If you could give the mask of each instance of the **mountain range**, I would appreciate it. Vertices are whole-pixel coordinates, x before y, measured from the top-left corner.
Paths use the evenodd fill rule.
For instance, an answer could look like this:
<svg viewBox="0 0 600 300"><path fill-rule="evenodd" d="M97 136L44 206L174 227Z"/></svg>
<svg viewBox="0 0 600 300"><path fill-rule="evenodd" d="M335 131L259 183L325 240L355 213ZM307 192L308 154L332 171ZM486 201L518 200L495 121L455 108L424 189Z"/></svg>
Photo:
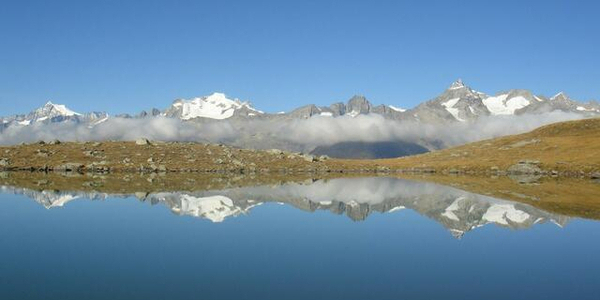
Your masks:
<svg viewBox="0 0 600 300"><path fill-rule="evenodd" d="M385 120L400 124L420 124L442 126L453 124L470 124L483 119L504 118L508 116L533 115L542 115L557 111L569 113L573 116L585 118L600 115L600 104L593 101L585 103L574 100L562 92L550 97L536 95L529 91L516 89L489 95L475 90L465 84L461 80L457 80L438 96L411 109L405 109L390 105L374 105L363 96L354 96L345 103L339 102L328 106L306 105L287 112L267 113L254 107L250 102L232 99L221 93L190 99L176 99L167 109L160 110L155 108L148 111L143 111L136 115L122 114L111 116L104 112L77 113L63 105L48 102L43 106L27 114L0 117L0 135L8 128L25 128L29 126L41 126L49 124L79 124L93 128L111 119L146 120L153 118L175 119L190 124L210 124L216 126L225 120L237 134L235 138L217 140L201 139L203 141L226 143L238 147L262 149L277 148L293 151L312 152L316 154L342 158L388 158L416 154L447 147L447 143L439 138L419 138L411 140L397 140L371 141L355 140L352 134L345 140L329 143L308 145L302 142L285 140L269 132L265 132L265 128L278 128L274 125L292 121L325 118L347 120L346 125L360 115L379 116ZM248 122L255 120L272 123L259 129L249 130ZM198 132L202 132L202 126L198 126Z"/></svg>
<svg viewBox="0 0 600 300"><path fill-rule="evenodd" d="M550 97L534 94L527 90L516 89L498 93L492 96L472 89L459 79L440 95L411 109L398 108L392 105L374 105L363 96L355 95L345 103L339 102L324 107L311 104L297 108L289 112L266 113L253 107L251 103L229 98L224 93L214 93L207 96L190 99L177 99L170 106L163 110L155 109L141 112L134 116L127 114L116 115L112 118L143 118L160 116L188 121L237 119L279 119L320 117L335 117L346 116L353 117L366 114L378 114L388 119L401 120L409 120L427 123L462 122L469 122L485 116L518 115L528 113L539 114L555 111L569 112L591 116L600 114L600 104L593 102L583 103L572 99L562 92ZM104 112L77 113L62 105L47 102L45 105L27 114L0 117L3 127L14 126L25 126L37 123L73 122L86 123L92 126L101 123L110 117Z"/></svg>

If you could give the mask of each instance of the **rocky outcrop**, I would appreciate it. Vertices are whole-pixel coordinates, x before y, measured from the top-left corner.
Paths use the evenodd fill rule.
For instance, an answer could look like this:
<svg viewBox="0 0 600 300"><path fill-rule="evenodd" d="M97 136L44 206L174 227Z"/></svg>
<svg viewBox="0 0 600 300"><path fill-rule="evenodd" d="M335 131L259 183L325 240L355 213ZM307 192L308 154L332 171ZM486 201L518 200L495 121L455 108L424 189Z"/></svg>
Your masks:
<svg viewBox="0 0 600 300"><path fill-rule="evenodd" d="M151 144L149 140L145 138L140 138L135 141L136 145L149 145Z"/></svg>
<svg viewBox="0 0 600 300"><path fill-rule="evenodd" d="M10 160L6 158L2 158L1 160L0 158L0 169L6 168L10 166Z"/></svg>
<svg viewBox="0 0 600 300"><path fill-rule="evenodd" d="M523 160L516 163L518 164L513 165L508 168L507 173L511 175L537 174L543 174L542 170L539 166L539 161L527 160Z"/></svg>

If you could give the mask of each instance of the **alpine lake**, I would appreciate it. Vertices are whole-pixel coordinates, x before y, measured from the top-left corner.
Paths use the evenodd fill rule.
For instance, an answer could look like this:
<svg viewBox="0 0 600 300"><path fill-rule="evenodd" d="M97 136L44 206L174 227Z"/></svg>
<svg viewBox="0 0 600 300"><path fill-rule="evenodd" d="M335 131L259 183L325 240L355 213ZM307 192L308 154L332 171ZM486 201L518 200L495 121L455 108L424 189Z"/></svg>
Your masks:
<svg viewBox="0 0 600 300"><path fill-rule="evenodd" d="M346 177L224 176L193 174L128 174L96 176L77 174L7 173L0 173L0 299L375 299L600 299L600 183L583 179L401 175L393 177Z"/></svg>

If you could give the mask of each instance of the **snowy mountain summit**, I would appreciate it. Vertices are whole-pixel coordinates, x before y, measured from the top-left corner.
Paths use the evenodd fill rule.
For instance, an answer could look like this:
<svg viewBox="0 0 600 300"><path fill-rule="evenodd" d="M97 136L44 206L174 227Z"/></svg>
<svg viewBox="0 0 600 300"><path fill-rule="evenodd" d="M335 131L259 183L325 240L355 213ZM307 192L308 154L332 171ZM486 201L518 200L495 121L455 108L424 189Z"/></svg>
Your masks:
<svg viewBox="0 0 600 300"><path fill-rule="evenodd" d="M76 116L80 116L82 115L71 110L64 105L55 104L50 101L48 101L45 105L31 112L22 120L20 120L20 125L27 125L34 122L41 122L47 120L51 120L57 118L61 119Z"/></svg>
<svg viewBox="0 0 600 300"><path fill-rule="evenodd" d="M462 79L459 78L458 80L452 83L449 89L453 90L458 89L464 88L467 86L463 83Z"/></svg>
<svg viewBox="0 0 600 300"><path fill-rule="evenodd" d="M37 116L42 117L40 118L46 117L50 118L58 116L67 116L82 115L69 109L64 105L55 104L50 101L48 101L45 105L33 111L30 115Z"/></svg>
<svg viewBox="0 0 600 300"><path fill-rule="evenodd" d="M58 123L64 122L87 123L91 124L100 120L104 120L108 118L108 114L101 112L93 112L82 114L76 112L68 108L64 105L58 104L48 101L46 104L26 114L17 115L0 118L2 124L5 128L12 125L25 126L32 125L37 123L41 124Z"/></svg>
<svg viewBox="0 0 600 300"><path fill-rule="evenodd" d="M235 115L253 116L264 113L253 108L249 102L243 102L237 99L229 99L224 93L214 93L208 96L190 99L191 100L180 99L176 100L165 112L165 116L170 117L177 117L183 120L188 120L196 118L223 119L229 118Z"/></svg>

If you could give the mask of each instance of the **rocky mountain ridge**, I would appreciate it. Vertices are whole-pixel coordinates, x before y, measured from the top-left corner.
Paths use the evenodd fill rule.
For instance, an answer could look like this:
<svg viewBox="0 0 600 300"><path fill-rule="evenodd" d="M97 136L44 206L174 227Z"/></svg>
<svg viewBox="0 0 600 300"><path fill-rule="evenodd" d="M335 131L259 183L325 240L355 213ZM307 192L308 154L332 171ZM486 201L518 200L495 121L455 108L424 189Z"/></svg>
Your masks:
<svg viewBox="0 0 600 300"><path fill-rule="evenodd" d="M303 119L315 117L355 117L359 115L376 114L392 120L404 120L435 124L453 122L468 122L483 117L527 114L540 114L556 111L570 112L587 116L600 115L600 104L595 102L583 103L572 99L562 92L550 97L536 95L527 90L516 89L498 93L492 96L472 89L459 79L450 85L442 94L411 109L405 109L390 105L374 105L363 95L355 95L345 103L337 102L328 106L306 105L288 112L266 113L253 107L250 102L228 98L224 93L214 93L207 96L190 99L177 99L168 108L161 110L155 108L149 111L143 111L136 115L120 114L112 118L136 118L159 117L176 118L186 121L201 121L238 119L242 120L253 119L269 120L278 119ZM1 127L16 126L26 126L39 123L78 122L94 126L108 119L109 115L103 112L77 113L64 106L49 102L28 114L0 117Z"/></svg>

